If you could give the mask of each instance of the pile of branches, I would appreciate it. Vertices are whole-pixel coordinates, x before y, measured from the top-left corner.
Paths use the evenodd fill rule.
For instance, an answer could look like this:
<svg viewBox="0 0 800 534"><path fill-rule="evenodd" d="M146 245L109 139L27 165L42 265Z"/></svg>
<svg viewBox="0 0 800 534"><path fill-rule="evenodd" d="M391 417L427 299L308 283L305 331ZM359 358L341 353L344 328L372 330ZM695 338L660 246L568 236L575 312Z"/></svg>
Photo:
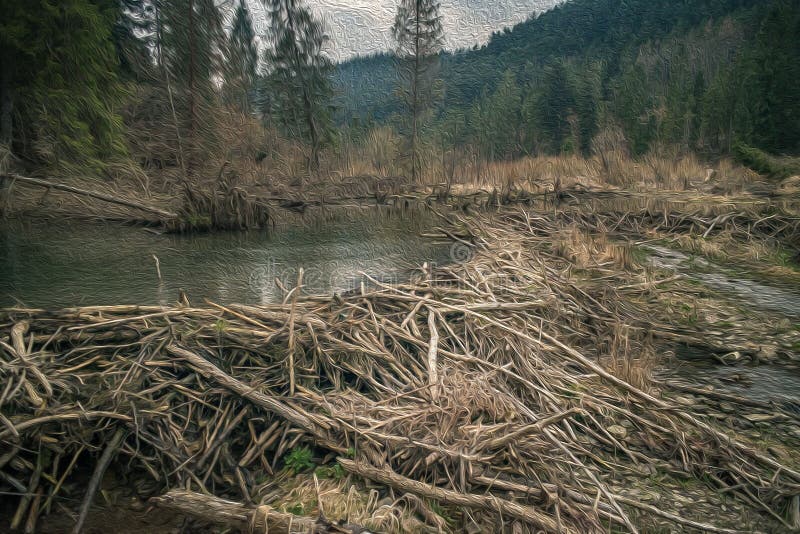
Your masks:
<svg viewBox="0 0 800 534"><path fill-rule="evenodd" d="M219 305L160 307L124 306L71 308L56 311L9 309L0 313L0 489L21 494L12 526L33 525L64 491L75 490L76 464L93 465L81 518L109 463L134 477L142 494L154 495L173 487L259 505L268 504L259 482L279 469L285 453L303 443L329 456L356 479L455 510L454 525L436 520L436 514L420 514L430 528L460 531L476 523L485 531L600 533L612 528L636 532L643 525L668 523L715 532L737 532L704 514L662 509L623 492L616 476L642 474L644 467L700 481L788 526L783 515L800 496L800 473L763 452L736 440L734 430L665 399L654 385L636 387L601 365L605 345L597 341L627 320L616 304L632 286L627 276L607 279L603 291L587 291L568 276L569 265L554 254L539 236L559 230L552 219L518 212L477 219L454 245L465 262L436 269L422 268L409 283L389 285L378 282L353 294L331 298L300 296L302 280L279 304L261 306ZM647 336L633 333L624 340L631 355L644 348ZM171 493L156 502L172 502L187 495Z"/></svg>
<svg viewBox="0 0 800 534"><path fill-rule="evenodd" d="M192 184L183 180L183 202L178 216L166 223L167 230L181 232L216 230L238 230L259 229L267 227L272 219L269 206L256 197L248 194L243 188L238 185L239 177L237 173L227 169L227 162L221 168L215 182L202 184Z"/></svg>
<svg viewBox="0 0 800 534"><path fill-rule="evenodd" d="M585 228L592 228L605 232L642 233L646 230L674 234L696 235L706 237L725 232L742 241L762 241L781 245L800 250L800 216L781 206L763 202L754 202L747 206L732 202L710 202L708 198L670 199L670 195L650 196L645 198L630 196L624 193L592 194L596 201L592 203L595 209L587 209L586 195L573 192L568 194L576 201L571 209L565 209L558 212L562 219L578 223Z"/></svg>

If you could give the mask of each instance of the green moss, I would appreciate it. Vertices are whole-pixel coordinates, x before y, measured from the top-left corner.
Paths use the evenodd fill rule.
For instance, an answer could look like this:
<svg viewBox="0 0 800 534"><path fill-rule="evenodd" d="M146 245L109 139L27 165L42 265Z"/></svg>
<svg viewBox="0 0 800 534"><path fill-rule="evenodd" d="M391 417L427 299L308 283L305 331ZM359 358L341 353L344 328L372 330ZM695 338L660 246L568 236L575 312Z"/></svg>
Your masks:
<svg viewBox="0 0 800 534"><path fill-rule="evenodd" d="M346 474L342 466L338 463L334 463L329 465L317 467L314 471L318 478L325 479L341 480Z"/></svg>
<svg viewBox="0 0 800 534"><path fill-rule="evenodd" d="M288 513L295 515L304 515L305 509L304 505L301 503L296 503L286 507L285 510Z"/></svg>

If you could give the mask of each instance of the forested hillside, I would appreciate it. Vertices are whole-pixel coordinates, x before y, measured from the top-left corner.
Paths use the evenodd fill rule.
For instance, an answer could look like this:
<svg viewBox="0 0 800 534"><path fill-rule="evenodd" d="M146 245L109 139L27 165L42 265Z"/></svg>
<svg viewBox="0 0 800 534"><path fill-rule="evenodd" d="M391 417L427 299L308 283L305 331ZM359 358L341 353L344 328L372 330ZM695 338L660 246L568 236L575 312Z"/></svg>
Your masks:
<svg viewBox="0 0 800 534"><path fill-rule="evenodd" d="M615 155L628 160L652 151L670 159L677 152L711 156L733 154L755 169L770 174L770 155L793 155L800 150L800 6L792 0L571 0L510 29L496 32L484 47L442 53L439 45L422 54L428 67L416 82L399 76L415 53L398 58L396 50L335 65L330 58L331 42L348 38L333 31L300 1L272 0L263 2L270 23L264 36L258 35L247 2L216 3L211 0L12 0L0 24L0 172L13 168L29 174L114 177L118 183L140 183L143 172L163 183L216 183L220 166L229 164L255 183L262 168L291 182L296 175L415 175L408 161L425 161L424 169L450 175L454 165L510 160L539 155ZM428 2L431 21L444 28L438 2ZM426 92L425 103L407 98L412 87Z"/></svg>
<svg viewBox="0 0 800 534"><path fill-rule="evenodd" d="M593 142L624 142L633 154L643 153L657 145L673 145L702 152L725 153L741 144L775 152L795 152L800 144L800 11L796 2L743 0L573 0L494 36L482 48L443 54L440 73L444 90L430 124L430 135L439 138L444 131L449 141L477 146L494 159L533 153L590 152ZM353 59L339 66L336 73L341 121L392 123L399 108L393 89L395 71L391 54Z"/></svg>

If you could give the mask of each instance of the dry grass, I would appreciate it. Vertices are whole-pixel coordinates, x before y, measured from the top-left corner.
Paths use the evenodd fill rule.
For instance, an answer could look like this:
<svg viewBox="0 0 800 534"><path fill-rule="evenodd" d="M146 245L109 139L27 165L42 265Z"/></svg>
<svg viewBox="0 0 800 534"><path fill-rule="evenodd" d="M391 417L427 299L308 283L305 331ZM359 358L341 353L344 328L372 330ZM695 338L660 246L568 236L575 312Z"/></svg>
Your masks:
<svg viewBox="0 0 800 534"><path fill-rule="evenodd" d="M778 241L755 239L744 242L729 230L708 237L686 234L672 237L665 235L661 237L669 240L670 245L692 254L701 255L720 263L740 265L751 269L763 275L777 277L787 280L800 279L800 271L797 265L797 251Z"/></svg>
<svg viewBox="0 0 800 534"><path fill-rule="evenodd" d="M613 242L605 231L590 231L575 223L566 226L558 235L554 236L554 250L557 255L569 261L571 265L579 269L594 269L612 266L616 269L634 272L641 269L635 258L630 244Z"/></svg>
<svg viewBox="0 0 800 534"><path fill-rule="evenodd" d="M275 508L291 513L313 517L321 515L330 518L347 518L348 522L361 525L374 531L387 533L422 532L429 529L431 523L419 519L415 512L422 509L428 517L437 517L444 525L444 520L433 512L428 504L410 495L400 500L383 497L378 489L366 489L345 478L339 480L329 479L321 479L313 474L294 474L289 471L283 471L272 481L271 488L279 489L279 497L270 504Z"/></svg>
<svg viewBox="0 0 800 534"><path fill-rule="evenodd" d="M629 327L623 324L617 324L609 333L605 344L607 354L601 357L600 361L609 372L644 391L652 391L653 371L658 362L652 345L645 343L637 343L632 347L631 339L632 333Z"/></svg>

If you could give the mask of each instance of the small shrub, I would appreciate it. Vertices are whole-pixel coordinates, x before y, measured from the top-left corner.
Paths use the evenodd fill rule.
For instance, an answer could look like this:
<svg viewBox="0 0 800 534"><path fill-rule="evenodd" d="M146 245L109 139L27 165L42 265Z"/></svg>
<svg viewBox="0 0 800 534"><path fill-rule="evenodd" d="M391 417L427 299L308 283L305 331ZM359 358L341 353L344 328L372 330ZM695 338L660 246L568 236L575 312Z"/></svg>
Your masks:
<svg viewBox="0 0 800 534"><path fill-rule="evenodd" d="M315 465L312 460L312 451L307 447L293 449L285 456L285 463L286 467L292 470L296 474L306 470L313 469Z"/></svg>
<svg viewBox="0 0 800 534"><path fill-rule="evenodd" d="M737 161L746 166L759 173L764 174L776 179L783 179L798 171L798 166L795 162L789 161L783 161L757 148L738 143L733 148L734 155Z"/></svg>

